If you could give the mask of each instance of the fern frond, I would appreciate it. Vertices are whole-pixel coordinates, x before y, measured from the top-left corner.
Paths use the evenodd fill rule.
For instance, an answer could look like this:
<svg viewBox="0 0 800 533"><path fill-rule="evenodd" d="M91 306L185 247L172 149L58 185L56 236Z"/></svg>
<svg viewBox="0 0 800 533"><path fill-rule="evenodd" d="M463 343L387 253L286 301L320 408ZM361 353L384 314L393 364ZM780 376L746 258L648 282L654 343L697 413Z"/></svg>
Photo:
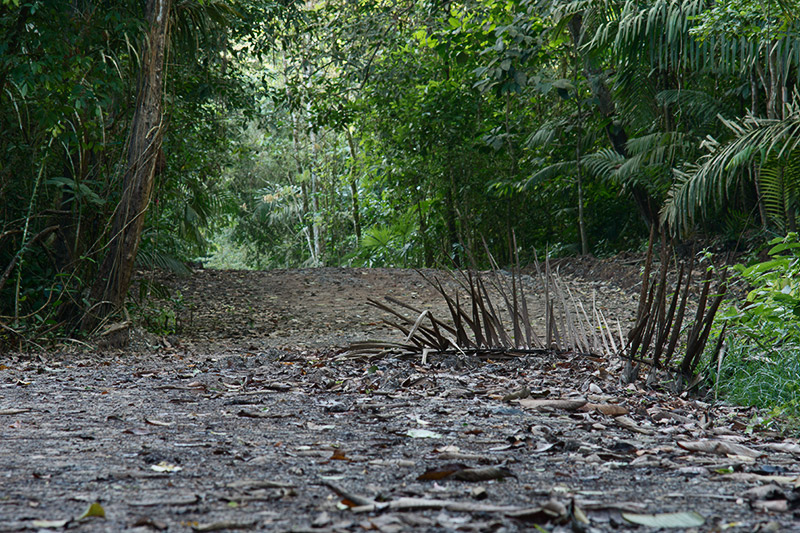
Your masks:
<svg viewBox="0 0 800 533"><path fill-rule="evenodd" d="M784 168L783 176L788 178L789 187L799 188L800 172L785 172L785 168L794 168L797 150L800 146L800 108L796 102L789 106L789 116L784 120L758 118L749 116L739 121L722 121L736 136L730 142L721 145L712 140L706 144L710 152L700 160L699 164L677 180L662 211L662 217L675 231L686 230L697 215L707 216L710 208L718 205L726 199L730 190L741 178L753 174L748 170L753 166L761 168L761 181L763 187L771 187L772 209L777 209L778 202L772 200L786 195L771 182L777 176L770 170L772 163Z"/></svg>
<svg viewBox="0 0 800 533"><path fill-rule="evenodd" d="M537 171L519 185L519 189L522 190L528 189L549 180L559 176L570 175L576 170L576 161L564 161L549 165Z"/></svg>
<svg viewBox="0 0 800 533"><path fill-rule="evenodd" d="M136 261L137 267L145 269L160 268L178 275L187 276L191 274L191 271L183 262L171 255L157 250L150 250L140 248L137 254Z"/></svg>
<svg viewBox="0 0 800 533"><path fill-rule="evenodd" d="M582 161L584 166L590 174L604 180L613 181L615 173L625 161L625 157L614 150L610 148L604 148L594 153L586 155Z"/></svg>

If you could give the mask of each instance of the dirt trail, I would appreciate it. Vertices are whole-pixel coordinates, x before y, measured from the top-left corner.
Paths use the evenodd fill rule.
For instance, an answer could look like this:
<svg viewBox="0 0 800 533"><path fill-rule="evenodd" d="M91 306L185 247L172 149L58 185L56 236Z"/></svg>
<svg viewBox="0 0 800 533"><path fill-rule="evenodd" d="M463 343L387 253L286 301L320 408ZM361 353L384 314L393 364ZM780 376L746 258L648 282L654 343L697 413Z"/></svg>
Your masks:
<svg viewBox="0 0 800 533"><path fill-rule="evenodd" d="M424 278L440 280L450 292L458 290L459 286L450 274L435 270L378 269L318 268L314 269L278 270L260 272L199 270L189 279L169 277L163 281L182 295L183 301L180 313L181 333L176 337L204 352L214 345L261 348L270 347L313 349L344 347L357 340L375 339L400 340L400 334L382 322L390 316L367 304L367 299L381 300L388 295L421 309L429 309L438 317L449 317L446 303ZM619 288L609 280L586 280L565 276L573 293L590 307L593 301L612 323L619 319L625 331L634 317L636 300L633 291ZM544 288L536 277L524 276L531 315L535 321L544 318Z"/></svg>
<svg viewBox="0 0 800 533"><path fill-rule="evenodd" d="M416 360L338 360L341 348L356 339L397 337L379 323L383 313L364 304L366 298L388 294L443 314L443 304L415 272L401 270L313 269L263 272L197 272L191 279L162 279L181 291L176 302L180 331L158 336L135 331L129 350L95 350L6 355L0 362L0 530L149 531L527 531L538 525L546 531L651 531L625 520L660 513L685 513L639 520L694 520L700 524L675 531L797 531L793 485L800 474L800 444L765 432L745 432L751 412L619 385L617 358L560 353L493 362L463 357L432 358L426 365ZM608 280L571 280L572 290L596 301L609 319L630 320L635 309L633 296ZM93 501L101 504L106 516L76 519ZM537 313L536 284L530 281L532 315Z"/></svg>

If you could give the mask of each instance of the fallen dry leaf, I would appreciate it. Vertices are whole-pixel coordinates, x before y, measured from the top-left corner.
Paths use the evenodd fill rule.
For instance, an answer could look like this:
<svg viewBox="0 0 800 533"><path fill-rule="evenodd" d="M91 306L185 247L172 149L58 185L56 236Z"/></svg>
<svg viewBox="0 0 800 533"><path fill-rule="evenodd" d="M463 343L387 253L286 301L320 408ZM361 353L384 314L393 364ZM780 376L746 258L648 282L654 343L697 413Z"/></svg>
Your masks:
<svg viewBox="0 0 800 533"><path fill-rule="evenodd" d="M558 409L562 410L573 411L581 408L587 404L587 400L583 399L536 399L528 398L515 401L522 407L529 409L537 410Z"/></svg>
<svg viewBox="0 0 800 533"><path fill-rule="evenodd" d="M148 424L156 426L167 427L171 426L174 424L171 422L167 422L154 419L150 418L144 418L145 423Z"/></svg>
<svg viewBox="0 0 800 533"><path fill-rule="evenodd" d="M496 480L501 480L507 477L516 477L510 470L504 467L487 467L485 468L468 468L455 472L452 477L459 480L464 481L474 482Z"/></svg>
<svg viewBox="0 0 800 533"><path fill-rule="evenodd" d="M159 463L151 466L151 470L162 473L171 473L181 471L183 467L177 466L163 461Z"/></svg>
<svg viewBox="0 0 800 533"><path fill-rule="evenodd" d="M617 404L602 404L588 403L579 410L590 412L594 411L607 416L618 416L627 415L630 411L626 408Z"/></svg>
<svg viewBox="0 0 800 533"><path fill-rule="evenodd" d="M437 439L439 438L443 438L443 435L430 430L422 429L411 429L406 432L406 436L414 438L433 438Z"/></svg>
<svg viewBox="0 0 800 533"><path fill-rule="evenodd" d="M31 411L31 409L27 408L13 408L9 409L0 409L0 415L14 415L26 413Z"/></svg>
<svg viewBox="0 0 800 533"><path fill-rule="evenodd" d="M627 521L634 524L657 528L680 528L701 527L705 522L705 518L697 512L677 512L673 513L647 514L622 513L622 517Z"/></svg>
<svg viewBox="0 0 800 533"><path fill-rule="evenodd" d="M198 532L208 532L226 530L239 530L254 529L258 524L258 520L254 521L243 522L229 521L223 521L193 525L191 530Z"/></svg>
<svg viewBox="0 0 800 533"><path fill-rule="evenodd" d="M735 455L744 457L755 458L765 455L764 453L740 444L719 440L702 440L698 441L677 441L678 446L689 451L705 453L728 456L729 455Z"/></svg>
<svg viewBox="0 0 800 533"><path fill-rule="evenodd" d="M766 500L754 501L750 503L751 507L755 510L763 512L789 512L789 502L784 499L781 500Z"/></svg>
<svg viewBox="0 0 800 533"><path fill-rule="evenodd" d="M652 429L643 428L636 424L636 422L627 416L619 416L614 419L616 424L625 429L638 433L646 435L652 435L655 433Z"/></svg>
<svg viewBox="0 0 800 533"><path fill-rule="evenodd" d="M469 468L465 465L460 463L451 463L428 469L424 473L417 477L417 480L424 481L434 481L446 478L458 472Z"/></svg>

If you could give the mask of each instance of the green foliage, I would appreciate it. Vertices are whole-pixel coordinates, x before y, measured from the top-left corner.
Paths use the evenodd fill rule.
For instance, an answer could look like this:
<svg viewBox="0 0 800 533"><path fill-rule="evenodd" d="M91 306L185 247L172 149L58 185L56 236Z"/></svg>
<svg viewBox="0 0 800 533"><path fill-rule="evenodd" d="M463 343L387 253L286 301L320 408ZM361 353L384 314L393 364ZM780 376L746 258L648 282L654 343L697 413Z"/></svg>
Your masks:
<svg viewBox="0 0 800 533"><path fill-rule="evenodd" d="M126 163L126 147L137 90L139 62L145 27L141 2L119 2L112 10L97 2L30 2L6 3L0 14L0 151L7 155L0 163L0 323L22 332L48 331L55 325L73 327L90 304L84 300L87 288L92 285L109 238L110 221L121 195L119 187ZM245 36L258 28L263 37L271 21L263 18L275 4L269 0L241 2L184 0L173 2L173 29L164 98L166 133L138 262L141 267L160 266L182 271L182 262L205 252L208 232L222 225L237 211L233 197L219 186L217 175L230 162L243 116L253 115L255 85L246 76L236 55L253 44ZM287 16L295 11L288 7L279 13Z"/></svg>
<svg viewBox="0 0 800 533"><path fill-rule="evenodd" d="M297 2L290 0L175 0L163 99L165 132L153 197L139 250L138 265L182 271L182 262L203 256L212 264L256 268L333 265L416 266L487 261L483 241L495 257L508 259L512 233L524 259L534 247L569 254L581 246L580 217L590 253L609 254L639 245L657 211L677 236L705 230L733 240L759 223L772 230L791 231L796 227L800 190L796 104L783 100L794 88L800 62L800 25L792 2L634 0L547 2L535 0L477 0L465 3L353 1ZM119 201L145 28L141 2L124 1L110 11L100 2L4 2L0 14L0 176L0 265L12 265L0 274L0 320L27 332L75 322L90 304L84 300L109 240L110 221Z"/></svg>
<svg viewBox="0 0 800 533"><path fill-rule="evenodd" d="M147 278L139 279L137 294L130 302L129 309L135 321L152 334L161 336L181 333L186 325L181 322L181 317L185 315L185 311L188 305L180 291L173 291L161 283Z"/></svg>
<svg viewBox="0 0 800 533"><path fill-rule="evenodd" d="M740 180L760 176L770 213L779 224L793 223L791 211L797 207L800 188L800 168L797 163L797 148L800 143L800 104L793 102L787 109L787 117L783 119L767 119L750 116L741 121L722 121L735 136L726 143L721 143L710 137L705 142L708 152L694 165L686 164L687 173L682 172L670 193L662 215L675 228L684 229L690 226L697 216L709 216L712 208L721 204L730 198Z"/></svg>
<svg viewBox="0 0 800 533"><path fill-rule="evenodd" d="M726 325L726 337L727 351L719 372L715 377L720 396L733 402L781 410L800 419L800 389L797 384L797 376L800 371L800 243L796 234L770 240L769 259L748 266L737 265L734 269L738 276L750 289L744 301L732 303L718 318L718 323Z"/></svg>

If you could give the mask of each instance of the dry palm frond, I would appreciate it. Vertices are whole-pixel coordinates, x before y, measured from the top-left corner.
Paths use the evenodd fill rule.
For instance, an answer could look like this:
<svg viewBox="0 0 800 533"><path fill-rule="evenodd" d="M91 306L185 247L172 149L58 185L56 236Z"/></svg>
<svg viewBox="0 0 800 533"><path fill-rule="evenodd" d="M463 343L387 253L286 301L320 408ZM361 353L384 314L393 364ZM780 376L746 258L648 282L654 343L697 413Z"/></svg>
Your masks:
<svg viewBox="0 0 800 533"><path fill-rule="evenodd" d="M694 255L687 265L680 264L674 286L670 287L669 275L671 250L664 231L661 235L661 251L658 272L651 273L651 268L655 234L651 232L647 258L642 279L642 288L636 322L628 334L628 341L621 353L626 362L623 381L631 382L638 378L642 365L649 367L648 382L652 382L660 370L677 377L673 382L680 387L696 381L701 357L709 338L714 319L727 291L725 273L719 281L717 293L712 297L710 293L715 271L709 267L701 283L693 324L687 330L685 343L679 345L693 282ZM680 346L684 354L679 366L671 366L672 361ZM721 350L721 340L718 340L716 351ZM667 306L668 294L671 294L671 300Z"/></svg>
<svg viewBox="0 0 800 533"><path fill-rule="evenodd" d="M422 356L425 360L432 355L459 354L496 359L527 354L542 354L551 351L572 351L580 353L601 353L615 345L607 324L603 328L600 314L594 306L593 319L582 304L551 270L549 261L545 261L544 270L536 260L536 270L539 281L544 286L545 330L541 335L536 332L532 322L525 287L532 284L530 278L521 274L519 259L515 255L516 265L509 273L502 270L489 254L492 270L484 272L474 269L453 271L447 274L458 288L450 291L440 278L417 272L440 294L450 314L446 322L427 310L422 310L389 296L385 297L385 302L369 299L368 303L391 316L385 323L400 331L405 337L405 343L370 341L352 344L344 357ZM607 342L604 332L610 337Z"/></svg>

